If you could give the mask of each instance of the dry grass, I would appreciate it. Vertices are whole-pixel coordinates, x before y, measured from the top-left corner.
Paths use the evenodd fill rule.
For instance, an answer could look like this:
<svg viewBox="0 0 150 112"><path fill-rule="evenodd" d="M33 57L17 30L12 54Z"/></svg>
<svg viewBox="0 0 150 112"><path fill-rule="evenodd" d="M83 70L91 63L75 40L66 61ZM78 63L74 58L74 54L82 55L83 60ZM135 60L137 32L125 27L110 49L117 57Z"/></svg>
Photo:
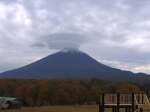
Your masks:
<svg viewBox="0 0 150 112"><path fill-rule="evenodd" d="M98 111L98 107L96 106L50 106L48 107L34 107L30 108L32 107L28 108L23 108L19 110L0 110L0 112L97 112Z"/></svg>

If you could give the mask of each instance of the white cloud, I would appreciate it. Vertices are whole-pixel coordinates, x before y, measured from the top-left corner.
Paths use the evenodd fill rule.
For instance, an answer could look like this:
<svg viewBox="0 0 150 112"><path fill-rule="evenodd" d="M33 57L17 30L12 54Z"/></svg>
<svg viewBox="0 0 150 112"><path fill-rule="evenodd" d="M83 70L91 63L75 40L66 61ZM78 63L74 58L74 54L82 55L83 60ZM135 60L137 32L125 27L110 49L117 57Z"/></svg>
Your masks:
<svg viewBox="0 0 150 112"><path fill-rule="evenodd" d="M146 73L150 73L150 65L143 65L139 66L132 68L132 70L137 72L141 72L141 71Z"/></svg>

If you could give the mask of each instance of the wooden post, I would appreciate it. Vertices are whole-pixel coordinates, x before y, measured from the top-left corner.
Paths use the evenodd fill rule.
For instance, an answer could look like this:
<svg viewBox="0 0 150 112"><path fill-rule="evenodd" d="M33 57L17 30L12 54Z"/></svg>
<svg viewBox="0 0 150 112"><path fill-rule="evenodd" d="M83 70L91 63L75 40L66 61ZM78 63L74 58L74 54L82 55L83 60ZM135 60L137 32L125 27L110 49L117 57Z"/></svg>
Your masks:
<svg viewBox="0 0 150 112"><path fill-rule="evenodd" d="M128 109L128 112L131 112L132 111L130 106Z"/></svg>
<svg viewBox="0 0 150 112"><path fill-rule="evenodd" d="M119 112L120 108L120 93L117 93L117 112Z"/></svg>
<svg viewBox="0 0 150 112"><path fill-rule="evenodd" d="M144 93L142 93L142 104L144 104Z"/></svg>
<svg viewBox="0 0 150 112"><path fill-rule="evenodd" d="M112 112L115 112L115 107L112 107Z"/></svg>
<svg viewBox="0 0 150 112"><path fill-rule="evenodd" d="M125 112L128 112L128 108L125 108Z"/></svg>
<svg viewBox="0 0 150 112"><path fill-rule="evenodd" d="M102 97L102 105L101 110L102 108L101 112L104 112L105 108L105 94L103 92Z"/></svg>
<svg viewBox="0 0 150 112"><path fill-rule="evenodd" d="M104 105L105 101L104 102L105 98L103 97L105 97L104 93L102 93L100 98L99 101L99 107L98 105L99 109L98 111L100 112L104 112L104 107L105 103Z"/></svg>
<svg viewBox="0 0 150 112"><path fill-rule="evenodd" d="M134 103L135 100L134 93L132 93L132 112L134 112L135 108L135 101Z"/></svg>
<svg viewBox="0 0 150 112"><path fill-rule="evenodd" d="M101 94L98 100L98 112L102 112L100 111L101 107Z"/></svg>

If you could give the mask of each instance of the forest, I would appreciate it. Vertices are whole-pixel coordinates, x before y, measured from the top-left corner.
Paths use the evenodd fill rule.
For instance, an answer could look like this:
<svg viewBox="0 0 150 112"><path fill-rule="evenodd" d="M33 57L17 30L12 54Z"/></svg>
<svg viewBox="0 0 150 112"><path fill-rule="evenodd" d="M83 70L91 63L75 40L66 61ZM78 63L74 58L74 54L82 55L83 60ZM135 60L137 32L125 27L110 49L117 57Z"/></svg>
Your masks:
<svg viewBox="0 0 150 112"><path fill-rule="evenodd" d="M105 92L125 92L123 93L130 92L137 92L144 91L148 93L150 89L150 87L147 83L147 85L139 85L135 83L131 82L115 82L100 80L95 79L87 80L17 80L1 79L0 82L0 96L11 97L17 97L22 102L24 106L38 106L57 105L74 105L91 104L95 104L97 103L99 98L99 94Z"/></svg>

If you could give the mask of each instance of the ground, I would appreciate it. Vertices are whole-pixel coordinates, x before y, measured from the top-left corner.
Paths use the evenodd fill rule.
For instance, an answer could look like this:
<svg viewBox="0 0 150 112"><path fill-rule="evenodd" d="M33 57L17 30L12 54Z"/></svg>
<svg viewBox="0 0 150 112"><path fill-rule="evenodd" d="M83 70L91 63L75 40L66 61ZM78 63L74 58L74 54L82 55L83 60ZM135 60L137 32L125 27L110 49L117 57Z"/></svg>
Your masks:
<svg viewBox="0 0 150 112"><path fill-rule="evenodd" d="M32 107L28 108L23 108L19 110L0 110L0 112L98 112L98 107L96 106L51 106L47 107L34 107L30 108Z"/></svg>

